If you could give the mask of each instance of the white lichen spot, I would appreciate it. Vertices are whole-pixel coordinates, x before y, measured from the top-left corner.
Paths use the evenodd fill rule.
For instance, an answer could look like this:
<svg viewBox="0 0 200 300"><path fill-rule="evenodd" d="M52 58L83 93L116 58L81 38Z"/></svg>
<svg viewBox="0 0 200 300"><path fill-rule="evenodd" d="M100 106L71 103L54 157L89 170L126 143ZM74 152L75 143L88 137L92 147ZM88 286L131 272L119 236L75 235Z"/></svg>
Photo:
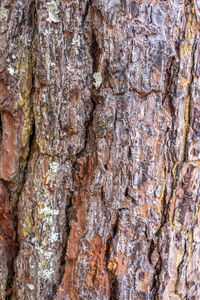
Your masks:
<svg viewBox="0 0 200 300"><path fill-rule="evenodd" d="M59 214L59 210L56 210L55 208L55 210L49 207L46 206L44 207L39 210L39 214L47 216L48 215L49 216L58 215Z"/></svg>
<svg viewBox="0 0 200 300"><path fill-rule="evenodd" d="M34 290L34 286L31 284L27 284L27 286L30 290Z"/></svg>
<svg viewBox="0 0 200 300"><path fill-rule="evenodd" d="M49 164L45 178L46 178L45 182L38 179L35 183L35 191L37 194L38 202L36 214L37 214L37 219L36 230L37 234L32 238L29 232L29 226L25 228L28 233L29 237L34 245L35 250L37 253L38 260L37 261L37 269L38 277L43 280L53 280L55 276L56 271L57 259L56 255L58 246L62 240L62 236L59 232L60 212L57 202L56 197L50 193L50 186L54 191L58 171L60 166L59 162L49 160ZM29 220L32 216L28 216ZM35 272L35 270L32 271Z"/></svg>
<svg viewBox="0 0 200 300"><path fill-rule="evenodd" d="M52 251L47 251L47 249L44 253L44 257L49 260L50 260L50 259L52 256Z"/></svg>
<svg viewBox="0 0 200 300"><path fill-rule="evenodd" d="M54 270L52 269L47 269L43 271L43 278L46 279L50 279L54 274Z"/></svg>
<svg viewBox="0 0 200 300"><path fill-rule="evenodd" d="M52 234L51 234L50 238L50 242L53 243L54 243L58 240L59 236L58 233L54 233Z"/></svg>
<svg viewBox="0 0 200 300"><path fill-rule="evenodd" d="M93 79L94 77L95 83L94 84L96 88L99 88L102 82L102 80L103 80L100 72L97 72L93 74Z"/></svg>
<svg viewBox="0 0 200 300"><path fill-rule="evenodd" d="M58 6L56 1L52 1L48 3L47 2L49 16L47 20L47 21L57 23L61 22L60 21L60 20L58 16L59 12Z"/></svg>
<svg viewBox="0 0 200 300"><path fill-rule="evenodd" d="M39 246L35 246L35 247L37 250L40 258L40 262L38 267L38 274L40 278L47 279L51 279L54 275L55 270L54 259L54 254L52 250L48 249L45 248L44 243L45 245L45 240L43 240L42 244Z"/></svg>
<svg viewBox="0 0 200 300"><path fill-rule="evenodd" d="M53 184L54 181L56 177L55 175L58 173L59 167L59 163L57 162L51 162L49 166L49 169L46 176L46 184L50 185Z"/></svg>
<svg viewBox="0 0 200 300"><path fill-rule="evenodd" d="M59 163L57 162L53 162L51 163L50 164L50 168L51 172L56 173L58 171L59 167Z"/></svg>
<svg viewBox="0 0 200 300"><path fill-rule="evenodd" d="M76 32L75 34L72 41L72 46L74 47L74 51L77 56L78 53L78 47L79 49L81 44L80 41L80 37Z"/></svg>
<svg viewBox="0 0 200 300"><path fill-rule="evenodd" d="M42 32L45 37L48 37L50 33L49 34L49 30L46 29Z"/></svg>
<svg viewBox="0 0 200 300"><path fill-rule="evenodd" d="M13 76L15 73L15 69L11 66L8 67L8 72Z"/></svg>
<svg viewBox="0 0 200 300"><path fill-rule="evenodd" d="M38 276L44 280L53 278L55 274L55 263L56 259L55 254L55 244L59 239L59 234L57 226L57 222L59 214L59 210L56 208L54 208L54 200L48 190L43 185L43 193L40 189L41 200L38 204L38 220L41 221L37 224L40 228L42 223L42 230L39 237L35 243L35 248L37 249L39 257ZM49 165L49 169L47 173L48 175L54 177L58 169L59 165L57 162L51 162Z"/></svg>

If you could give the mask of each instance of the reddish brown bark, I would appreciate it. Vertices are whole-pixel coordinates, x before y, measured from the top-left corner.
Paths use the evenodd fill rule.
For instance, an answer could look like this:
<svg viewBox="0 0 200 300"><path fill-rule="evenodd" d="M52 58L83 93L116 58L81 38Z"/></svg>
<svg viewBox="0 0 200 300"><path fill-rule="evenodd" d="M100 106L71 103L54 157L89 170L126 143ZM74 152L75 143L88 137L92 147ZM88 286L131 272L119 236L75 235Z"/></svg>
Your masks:
<svg viewBox="0 0 200 300"><path fill-rule="evenodd" d="M200 239L199 208L200 137L199 70L199 49L200 9L198 1L158 1L98 0L46 1L38 0L18 1L1 0L0 7L0 109L1 117L0 150L0 299L48 299L196 299L200 298L199 281L199 243Z"/></svg>

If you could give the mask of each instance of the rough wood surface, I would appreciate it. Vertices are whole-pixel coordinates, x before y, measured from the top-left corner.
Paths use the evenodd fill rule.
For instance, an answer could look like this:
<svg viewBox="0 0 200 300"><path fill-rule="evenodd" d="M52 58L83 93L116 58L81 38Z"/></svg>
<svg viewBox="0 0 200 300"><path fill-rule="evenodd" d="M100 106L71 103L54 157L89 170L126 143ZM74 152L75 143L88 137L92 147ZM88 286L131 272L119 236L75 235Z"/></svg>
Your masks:
<svg viewBox="0 0 200 300"><path fill-rule="evenodd" d="M161 0L157 1L151 0L70 0L0 0L0 227L0 299L41 300L54 299L61 300L92 299L96 300L179 299L200 299L200 106L200 41L200 5L198 0Z"/></svg>

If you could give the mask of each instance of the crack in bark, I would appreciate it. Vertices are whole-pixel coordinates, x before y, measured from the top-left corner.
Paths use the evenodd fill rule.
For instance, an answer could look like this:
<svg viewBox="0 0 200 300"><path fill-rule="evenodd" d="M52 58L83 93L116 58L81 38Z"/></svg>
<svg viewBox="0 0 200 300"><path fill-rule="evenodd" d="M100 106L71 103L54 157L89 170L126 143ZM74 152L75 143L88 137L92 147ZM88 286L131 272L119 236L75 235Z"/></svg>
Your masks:
<svg viewBox="0 0 200 300"><path fill-rule="evenodd" d="M90 128L93 127L93 123L94 115L96 108L96 101L94 101L94 97L92 95L91 98L91 102L93 106L93 107L90 113L90 117L88 121L86 122L85 127L85 144L83 148L82 147L81 151L76 154L76 160L84 156L87 152L87 146L89 145L90 137L89 132L90 134Z"/></svg>
<svg viewBox="0 0 200 300"><path fill-rule="evenodd" d="M26 182L26 175L28 168L28 164L32 155L35 143L35 121L32 126L32 132L29 139L29 149L26 161L26 164L23 173L23 177L21 185L17 198L18 200L16 204L18 205L18 202L23 190L24 186ZM16 239L16 243L18 246L17 250L15 254L14 262L15 262L19 253L19 249L20 243L21 242L19 238L18 231L18 222L19 224L18 215L18 208L16 208L15 217L15 225ZM14 281L15 275L14 264L16 263L13 263L12 277L12 281L10 285L12 288ZM12 297L7 299L7 300L12 299L13 294L11 292L10 297Z"/></svg>
<svg viewBox="0 0 200 300"><path fill-rule="evenodd" d="M93 71L93 73L97 72L98 68L99 60L101 52L100 49L96 36L94 29L92 27L92 38L89 49L90 49L90 53L93 63L92 67Z"/></svg>
<svg viewBox="0 0 200 300"><path fill-rule="evenodd" d="M119 220L120 217L119 212L117 212L116 219L112 227L110 235L107 240L106 244L105 257L105 265L109 280L110 286L110 300L118 300L119 298L119 293L117 275L115 274L115 270L113 270L112 263L111 261L110 263L110 258L112 250L112 247L113 241L116 236L118 232Z"/></svg>
<svg viewBox="0 0 200 300"><path fill-rule="evenodd" d="M184 247L184 251L182 259L177 268L177 275L175 287L175 294L179 296L181 300L182 299L184 298L182 294L179 292L179 288L181 281L181 274L184 266L184 262L186 254L187 254L187 250L186 239L185 240Z"/></svg>
<svg viewBox="0 0 200 300"><path fill-rule="evenodd" d="M157 94L161 94L161 91L159 90L153 89L147 92L139 91L139 90L135 88L130 88L132 89L127 90L129 91L123 92L114 93L114 95L118 96L126 94L130 92L134 92L138 94L141 98L149 96L149 95L154 93Z"/></svg>
<svg viewBox="0 0 200 300"><path fill-rule="evenodd" d="M158 250L159 258L157 262L155 267L155 271L153 279L153 281L151 289L153 299L158 300L156 299L160 299L158 297L158 293L161 281L160 280L160 275L162 268L162 256L160 252Z"/></svg>
<svg viewBox="0 0 200 300"><path fill-rule="evenodd" d="M70 214L71 210L73 207L72 196L73 198L73 193L72 191L70 198L69 197L69 202L65 209L66 211L66 235L65 240L63 243L64 245L60 259L60 269L59 273L60 277L57 283L57 287L53 296L55 296L58 294L59 288L62 282L63 277L65 272L66 259L66 255L67 251L69 237L71 229L70 226Z"/></svg>
<svg viewBox="0 0 200 300"><path fill-rule="evenodd" d="M82 19L82 26L83 28L86 19L88 15L89 9L92 4L92 0L88 0L87 4L86 5L85 11Z"/></svg>

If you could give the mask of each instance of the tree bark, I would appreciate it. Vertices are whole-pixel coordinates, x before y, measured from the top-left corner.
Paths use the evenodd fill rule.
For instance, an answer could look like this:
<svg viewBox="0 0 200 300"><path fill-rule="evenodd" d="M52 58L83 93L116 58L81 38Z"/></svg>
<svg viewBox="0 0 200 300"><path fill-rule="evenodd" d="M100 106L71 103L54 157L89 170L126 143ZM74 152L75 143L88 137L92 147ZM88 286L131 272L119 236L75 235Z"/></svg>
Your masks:
<svg viewBox="0 0 200 300"><path fill-rule="evenodd" d="M0 299L40 300L53 299L60 300L97 299L101 300L172 299L200 299L200 125L200 64L200 6L199 1L157 0L132 1L128 0L15 0L0 0L0 227Z"/></svg>

